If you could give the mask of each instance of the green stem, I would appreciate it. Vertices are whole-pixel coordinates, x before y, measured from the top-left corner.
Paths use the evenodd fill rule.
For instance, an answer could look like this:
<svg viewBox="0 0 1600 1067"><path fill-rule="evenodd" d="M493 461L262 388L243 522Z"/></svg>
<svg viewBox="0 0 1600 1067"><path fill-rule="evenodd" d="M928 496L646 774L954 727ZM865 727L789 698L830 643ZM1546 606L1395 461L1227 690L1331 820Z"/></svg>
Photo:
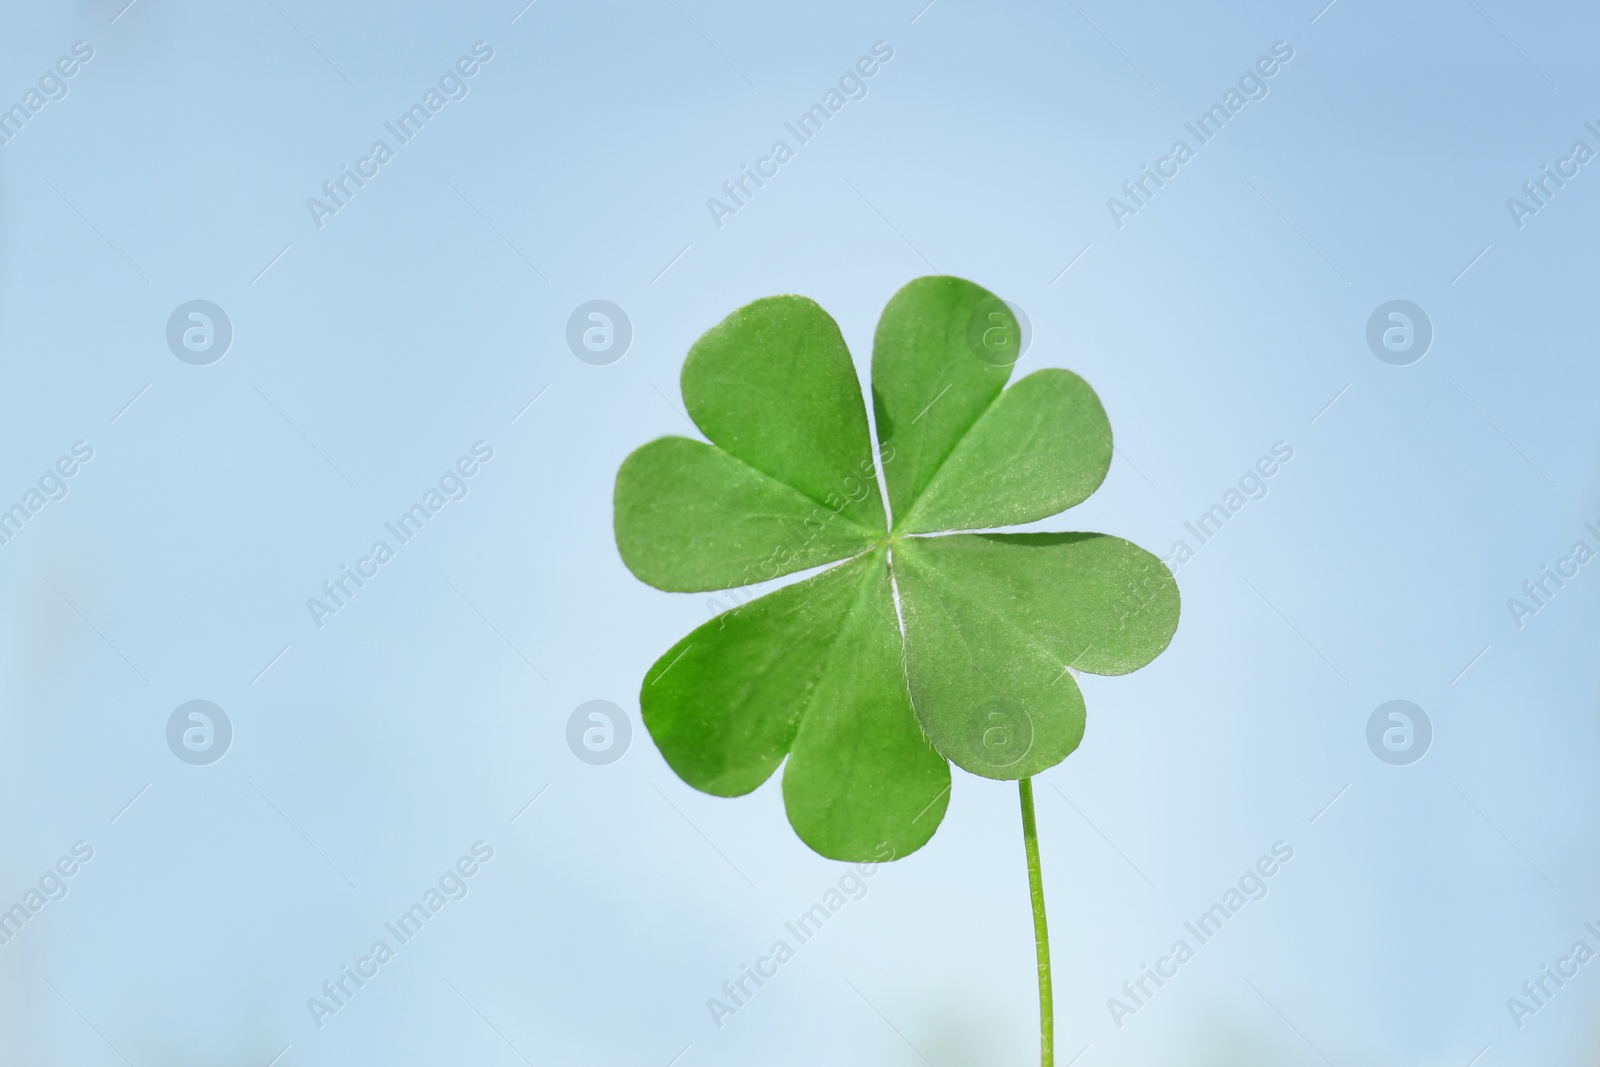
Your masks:
<svg viewBox="0 0 1600 1067"><path fill-rule="evenodd" d="M1041 1046L1041 1067L1053 1067L1053 1009L1047 924L1031 782L1030 778L1021 778L1019 782L1024 841L1026 852L1035 937L1040 1006Z"/></svg>

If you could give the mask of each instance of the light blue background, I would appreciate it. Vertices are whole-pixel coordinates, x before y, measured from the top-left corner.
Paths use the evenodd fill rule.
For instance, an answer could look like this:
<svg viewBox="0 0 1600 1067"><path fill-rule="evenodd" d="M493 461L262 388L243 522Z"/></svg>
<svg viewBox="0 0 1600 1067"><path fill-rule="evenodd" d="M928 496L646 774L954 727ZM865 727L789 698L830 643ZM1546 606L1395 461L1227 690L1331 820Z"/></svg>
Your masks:
<svg viewBox="0 0 1600 1067"><path fill-rule="evenodd" d="M1505 1002L1600 920L1594 654L1600 567L1592 564L1519 630L1505 603L1600 519L1593 298L1600 177L1590 165L1519 231L1505 202L1600 120L1595 13L1579 3L1265 4L981 4L960 0L766 7L677 0L405 5L94 3L5 6L0 101L9 105L79 39L95 56L0 154L0 499L8 506L80 438L95 456L0 554L0 898L8 906L79 839L95 856L0 954L0 1036L6 1062L37 1064L639 1064L1027 1064L1037 1057L1033 951L1014 787L957 774L947 821L926 849L888 867L720 1031L705 1005L844 872L806 850L785 824L776 779L740 801L697 795L670 773L637 723L637 685L653 658L708 615L705 597L656 593L622 567L610 533L611 478L630 449L683 426L675 376L693 338L740 304L776 292L807 293L838 318L865 379L875 316L900 284L934 270L972 278L1025 308L1035 335L1019 370L1067 365L1095 385L1115 426L1120 453L1100 493L1042 528L1112 531L1163 553L1278 440L1295 458L1178 573L1185 613L1171 650L1135 676L1084 680L1090 715L1083 749L1036 783L1055 963L1058 1063L1131 1064L1579 1064L1593 1060L1600 964L1590 964L1519 1030ZM470 887L319 1030L305 1004L478 839L495 850ZM1270 87L1120 230L1105 205L1279 40L1295 50ZM479 439L495 458L320 631L306 602ZM304 203L481 39L495 58L321 230ZM895 57L744 209L717 228L705 203L881 39ZM1105 1004L1278 839L1295 859L1120 1029ZM599 697L635 715L634 746L619 763L589 767L566 748L567 715ZM1436 737L1420 763L1392 768L1366 748L1367 716L1397 696L1425 707ZM220 763L192 768L166 749L166 717L195 697L225 707L236 735ZM620 363L590 367L566 349L567 315L592 297L625 307L635 339ZM220 363L190 367L165 346L167 315L195 297L226 308L236 336ZM1414 366L1380 363L1363 339L1368 314L1393 297L1425 307L1436 339Z"/></svg>

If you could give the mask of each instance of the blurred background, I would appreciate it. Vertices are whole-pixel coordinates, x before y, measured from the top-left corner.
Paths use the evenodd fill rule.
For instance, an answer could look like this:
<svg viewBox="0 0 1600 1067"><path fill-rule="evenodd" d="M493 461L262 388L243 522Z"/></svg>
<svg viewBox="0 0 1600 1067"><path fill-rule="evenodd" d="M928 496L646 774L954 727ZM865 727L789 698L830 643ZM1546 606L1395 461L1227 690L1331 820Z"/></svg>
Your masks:
<svg viewBox="0 0 1600 1067"><path fill-rule="evenodd" d="M838 318L865 381L879 309L911 277L944 272L974 279L1024 310L1032 338L1018 371L1069 366L1097 388L1117 434L1118 456L1100 493L1039 528L1110 531L1174 559L1185 611L1170 651L1131 677L1083 679L1089 721L1082 749L1035 783L1055 965L1058 1064L1497 1065L1594 1063L1600 951L1595 633L1600 594L1593 246L1600 209L1600 87L1590 52L1600 19L1586 4L1492 0L1063 6L908 0L753 7L694 0L409 4L6 3L0 48L0 509L0 909L0 1058L18 1064L842 1064L1019 1065L1037 1061L1033 945L1015 787L957 773L946 823L924 850L883 868L730 1017L707 1008L852 869L815 856L786 825L777 779L738 801L695 794L667 769L638 721L637 686L652 661L717 606L645 587L622 567L611 536L611 480L629 450L684 425L676 377L690 343L734 308L769 293L806 293ZM1279 842L1293 857L1203 946L1186 929ZM1182 938L1195 952L1162 987L1132 985ZM404 942L387 928L432 890L442 906ZM761 186L738 182L783 140L793 152ZM804 143L785 126L819 103L831 118ZM403 539L386 528L420 502L429 521ZM1189 527L1219 503L1229 518L1203 541ZM1272 477L1240 481L1278 449Z"/></svg>

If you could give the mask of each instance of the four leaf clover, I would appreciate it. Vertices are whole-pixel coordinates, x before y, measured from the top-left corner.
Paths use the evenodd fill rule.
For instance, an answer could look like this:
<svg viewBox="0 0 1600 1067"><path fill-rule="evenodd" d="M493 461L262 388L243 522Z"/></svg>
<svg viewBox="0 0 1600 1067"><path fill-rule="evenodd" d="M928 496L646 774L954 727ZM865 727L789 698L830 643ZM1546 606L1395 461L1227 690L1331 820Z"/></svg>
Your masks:
<svg viewBox="0 0 1600 1067"><path fill-rule="evenodd" d="M782 787L788 819L800 838L822 856L853 862L903 856L926 844L943 818L951 784L949 763L990 779L1026 779L1064 760L1083 738L1086 708L1073 671L1115 676L1145 666L1168 645L1180 615L1176 582L1159 558L1127 541L1100 533L994 533L1051 516L1085 500L1104 481L1112 456L1111 426L1093 389L1065 369L1040 369L1005 387L1018 356L1019 327L1007 304L976 284L955 277L923 277L892 297L877 324L872 357L875 450L856 371L838 325L817 303L793 294L760 299L732 313L693 344L681 372L683 402L706 441L666 436L636 449L618 470L614 497L616 538L623 561L642 581L668 592L728 589L820 567L827 568L732 609L690 633L659 658L641 684L641 717L666 761L689 786L721 797L749 794L784 764Z"/></svg>

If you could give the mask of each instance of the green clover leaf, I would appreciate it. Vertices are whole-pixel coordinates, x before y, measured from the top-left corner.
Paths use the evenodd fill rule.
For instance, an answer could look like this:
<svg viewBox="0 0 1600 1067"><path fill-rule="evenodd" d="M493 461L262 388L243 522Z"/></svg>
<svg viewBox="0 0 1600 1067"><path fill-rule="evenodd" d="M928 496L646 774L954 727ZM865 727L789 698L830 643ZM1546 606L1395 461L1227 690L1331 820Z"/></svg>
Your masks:
<svg viewBox="0 0 1600 1067"><path fill-rule="evenodd" d="M1104 533L994 533L1056 514L1086 499L1104 481L1112 457L1111 428L1094 390L1069 370L1041 369L1006 387L1018 355L1019 326L1005 302L970 281L926 276L904 286L885 307L874 337L872 397L879 447L874 448L856 370L837 324L817 303L800 296L766 297L734 312L695 342L680 379L687 413L708 440L664 437L635 450L618 470L614 527L622 559L638 578L665 591L706 591L743 586L827 564L827 569L721 614L676 643L647 673L640 692L643 721L669 766L693 788L724 797L750 793L784 763L783 794L790 825L822 856L858 862L903 856L926 844L943 818L950 787L949 762L984 778L1024 780L1025 811L1032 812L1025 780L1065 759L1082 740L1086 708L1072 671L1121 675L1151 662L1171 641L1180 613L1176 582L1157 556ZM874 456L882 467L890 509L885 512Z"/></svg>

